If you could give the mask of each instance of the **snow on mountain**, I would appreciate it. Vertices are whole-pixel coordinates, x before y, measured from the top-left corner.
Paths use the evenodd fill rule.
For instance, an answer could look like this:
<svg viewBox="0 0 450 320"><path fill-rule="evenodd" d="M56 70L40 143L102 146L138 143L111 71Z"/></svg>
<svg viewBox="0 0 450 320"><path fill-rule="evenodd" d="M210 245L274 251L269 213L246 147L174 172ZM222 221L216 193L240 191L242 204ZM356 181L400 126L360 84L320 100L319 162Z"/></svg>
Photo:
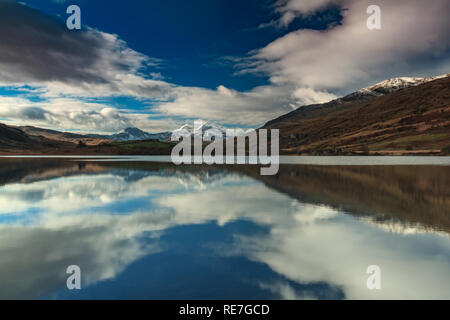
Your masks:
<svg viewBox="0 0 450 320"><path fill-rule="evenodd" d="M227 128L224 127L211 122L208 123L204 122L194 122L194 126L186 124L177 129L172 132L175 138L180 137L184 135L186 130L191 136L198 136L203 137L203 140L208 141L212 141L217 138L221 136L225 139L227 138ZM234 130L234 136L239 136L247 134L250 129L236 128L228 128Z"/></svg>
<svg viewBox="0 0 450 320"><path fill-rule="evenodd" d="M186 131L191 135L198 136L202 136L204 140L211 141L220 135L226 139L226 128L211 122L193 121L193 125L189 124L185 124L179 128L171 132L170 131L158 133L149 133L134 127L130 127L119 133L111 135L89 135L92 137L116 140L119 141L142 140L149 140L170 141L172 136L177 137L183 136ZM418 77L401 77L391 78L361 89L344 97L334 100L335 103L341 103L367 97L381 96L402 89L418 85L438 79L450 76L449 74L439 76L422 78ZM246 132L246 129L240 132Z"/></svg>
<svg viewBox="0 0 450 320"><path fill-rule="evenodd" d="M203 122L202 120L198 122L194 122L194 126L189 124L185 124L179 128L173 131L172 134L179 137L184 135L186 130L190 135L199 136L203 136L204 140L210 141L214 139L213 137L216 137L222 135L224 138L226 134L226 129L223 127L216 124Z"/></svg>
<svg viewBox="0 0 450 320"><path fill-rule="evenodd" d="M212 141L218 136L226 137L226 128L213 123L199 122L193 122L195 125L185 124L171 132L170 131L158 133L149 133L137 128L133 127L126 128L126 129L119 133L110 135L100 135L94 134L88 135L91 137L107 139L118 141L145 140L149 140L170 141L172 136L172 135L180 137L184 135L186 131L191 135L200 136L207 141ZM245 132L246 128L242 131Z"/></svg>
<svg viewBox="0 0 450 320"><path fill-rule="evenodd" d="M413 86L416 86L424 83L442 78L449 76L449 74L444 75L431 77L422 78L418 77L400 77L388 79L380 82L374 85L358 90L357 92L362 93L376 95L381 95L390 93L395 91Z"/></svg>
<svg viewBox="0 0 450 320"><path fill-rule="evenodd" d="M92 137L101 138L119 141L144 140L154 140L165 141L170 140L171 132L151 133L146 132L140 129L134 127L130 127L119 133L110 135L89 135Z"/></svg>
<svg viewBox="0 0 450 320"><path fill-rule="evenodd" d="M445 75L438 76L432 77L427 77L423 78L419 77L400 77L392 78L388 79L367 87L358 90L344 97L336 99L337 102L343 102L355 100L362 98L368 97L381 96L387 94L406 88L419 85L427 82L450 76L450 73Z"/></svg>
<svg viewBox="0 0 450 320"><path fill-rule="evenodd" d="M163 141L167 140L170 136L170 132L154 133L149 133L144 131L137 128L129 127L131 128L127 128L122 132L117 134L111 135L111 139L120 141L141 140L148 140L153 139Z"/></svg>

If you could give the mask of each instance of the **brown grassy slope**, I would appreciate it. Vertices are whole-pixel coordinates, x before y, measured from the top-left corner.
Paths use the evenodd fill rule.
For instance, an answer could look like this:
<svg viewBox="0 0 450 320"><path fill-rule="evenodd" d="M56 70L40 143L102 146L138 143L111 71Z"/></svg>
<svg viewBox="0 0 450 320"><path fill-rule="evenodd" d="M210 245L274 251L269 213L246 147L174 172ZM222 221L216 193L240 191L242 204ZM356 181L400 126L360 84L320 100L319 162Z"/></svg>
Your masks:
<svg viewBox="0 0 450 320"><path fill-rule="evenodd" d="M74 144L62 141L58 141L49 139L42 137L31 136L27 134L21 130L17 128L5 125L0 123L0 150L28 150L31 152L38 152L38 150L60 148L58 149L68 148L74 145Z"/></svg>
<svg viewBox="0 0 450 320"><path fill-rule="evenodd" d="M77 144L80 141L87 145L96 145L111 141L106 139L94 138L80 134L76 134L68 132L63 132L35 127L31 126L23 126L19 127L16 127L31 136L43 137L49 139L59 141L64 141L73 143Z"/></svg>
<svg viewBox="0 0 450 320"><path fill-rule="evenodd" d="M0 155L165 155L169 155L174 144L150 140L117 142L110 141L101 143L97 145L81 145L67 141L50 139L41 135L37 136L28 134L16 127L0 124Z"/></svg>
<svg viewBox="0 0 450 320"><path fill-rule="evenodd" d="M450 145L450 76L414 87L407 88L384 96L360 99L341 103L334 101L326 104L303 107L281 117L268 122L264 127L268 129L280 129L280 152L286 154L335 154L358 153L362 152L386 154L393 153L440 153L443 148Z"/></svg>

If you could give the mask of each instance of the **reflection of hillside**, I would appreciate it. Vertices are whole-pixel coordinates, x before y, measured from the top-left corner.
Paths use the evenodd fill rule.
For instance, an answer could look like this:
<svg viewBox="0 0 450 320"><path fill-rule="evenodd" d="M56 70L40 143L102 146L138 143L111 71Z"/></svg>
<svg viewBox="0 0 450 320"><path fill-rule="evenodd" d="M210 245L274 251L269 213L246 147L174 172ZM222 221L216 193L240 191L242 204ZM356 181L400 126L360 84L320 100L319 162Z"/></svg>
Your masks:
<svg viewBox="0 0 450 320"><path fill-rule="evenodd" d="M260 176L257 168L241 167L234 168L264 182L268 186L305 202L325 204L358 215L376 215L381 219L395 218L405 223L418 223L436 230L450 231L450 169L446 167L432 166L308 166L282 165L277 176Z"/></svg>
<svg viewBox="0 0 450 320"><path fill-rule="evenodd" d="M37 159L15 158L5 158L0 160L0 185L4 185L18 182L23 183L27 183L55 178L82 174L97 173L113 171L115 175L122 176L125 181L137 181L149 175L149 174L163 176L172 176L176 175L178 179L195 182L198 184L205 184L219 180L227 174L224 170L207 166L176 166L170 163L144 162L137 162L91 161L68 159Z"/></svg>
<svg viewBox="0 0 450 320"><path fill-rule="evenodd" d="M58 292L65 287L64 269L75 262L84 271L83 298L100 288L109 289L111 284L120 288L131 273L142 272L142 276L166 273L171 280L159 281L161 287L171 285L176 290L182 290L184 284L168 282L181 276L179 271L166 267L176 261L183 261L183 265L196 270L192 275L194 286L203 283L204 267L215 267L218 262L226 266L226 273L236 269L235 277L242 278L241 269L234 261L243 258L253 266L249 271L264 288L283 298L312 298L343 297L353 299L380 298L445 298L449 296L447 277L450 262L443 258L448 256L448 239L441 234L413 235L406 236L385 231L383 227L396 228L400 225L379 225L373 216L357 219L326 206L311 205L308 195L305 202L294 200L287 195L233 169L243 171L250 176L255 168L240 167L180 166L153 163L91 162L55 162L42 171L31 171L19 181L34 183L12 183L1 187L0 199L0 298L59 298ZM384 291L374 292L364 287L366 266L374 262L383 266ZM295 166L281 171L280 180L303 173L313 176L332 168ZM136 283L138 297L150 291L160 294L159 287L148 287L148 281ZM129 290L104 290L101 298L128 297ZM58 171L67 174L59 179L44 178ZM267 265L271 272L261 272L257 265ZM333 204L328 194L323 203ZM273 176L275 186L284 186ZM202 242L191 241L200 235ZM102 172L90 173L89 167ZM219 282L216 288L221 289L223 284ZM198 264L200 256L206 259ZM335 178L322 173L322 177ZM217 272L220 278L224 269ZM142 278L140 273L134 279Z"/></svg>
<svg viewBox="0 0 450 320"><path fill-rule="evenodd" d="M66 160L52 159L28 159L24 158L20 159L5 158L0 160L0 185L19 182L23 183L27 183L35 181L46 180L59 177L79 174L84 173L95 173L107 170L108 169L94 162L78 162Z"/></svg>
<svg viewBox="0 0 450 320"><path fill-rule="evenodd" d="M134 161L126 162L127 161L120 162L108 161L99 163L102 167L114 169L129 170L145 172L152 171L161 176L177 176L180 182L185 181L187 185L192 182L201 185L206 185L215 181L218 181L228 174L230 174L222 168L204 165L179 165L179 166L166 162L132 162Z"/></svg>
<svg viewBox="0 0 450 320"><path fill-rule="evenodd" d="M224 166L220 168L209 166L176 166L169 164L145 163L113 163L109 162L101 165L116 168L131 168L141 170L163 170L169 175L176 175L181 179L185 173L192 179L194 177L203 183L212 181L224 175L223 170L243 173L264 182L267 186L287 194L303 202L323 204L358 215L372 215L374 222L382 224L389 224L398 220L408 227L412 224L420 224L425 227L448 232L450 228L450 168L443 166L321 166L281 165L278 176L260 176L257 166Z"/></svg>
<svg viewBox="0 0 450 320"><path fill-rule="evenodd" d="M187 185L206 185L222 178L228 171L247 175L263 182L268 186L303 202L328 205L355 215L370 215L373 222L385 225L398 221L408 227L412 224L420 224L427 228L450 232L450 168L443 166L327 166L281 165L277 176L260 176L257 166L224 166L219 168L211 166L175 166L169 163L139 162L92 162L49 159L2 159L0 169L0 185L17 182L24 183L72 175L113 171L118 175L122 175L122 168L125 180L139 180L148 175L141 173L150 171L159 176L177 176L180 182L185 181Z"/></svg>

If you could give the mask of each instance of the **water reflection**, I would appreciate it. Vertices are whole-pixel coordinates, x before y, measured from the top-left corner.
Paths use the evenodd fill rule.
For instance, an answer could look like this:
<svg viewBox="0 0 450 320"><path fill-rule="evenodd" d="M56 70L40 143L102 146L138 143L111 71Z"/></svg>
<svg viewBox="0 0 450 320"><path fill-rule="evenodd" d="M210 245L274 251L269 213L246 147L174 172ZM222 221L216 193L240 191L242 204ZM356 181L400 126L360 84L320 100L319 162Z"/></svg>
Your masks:
<svg viewBox="0 0 450 320"><path fill-rule="evenodd" d="M281 298L285 299L450 298L450 240L448 234L448 194L449 172L446 167L422 167L419 171L408 167L389 167L385 168L282 166L277 177L260 177L254 174L258 168L175 167L168 164L142 163L108 163L47 160L8 160L2 162L0 197L0 298L135 298L139 299L186 298ZM65 290L66 266L78 264L82 270L83 289L78 292ZM382 291L371 291L366 288L366 267L374 263L382 268Z"/></svg>

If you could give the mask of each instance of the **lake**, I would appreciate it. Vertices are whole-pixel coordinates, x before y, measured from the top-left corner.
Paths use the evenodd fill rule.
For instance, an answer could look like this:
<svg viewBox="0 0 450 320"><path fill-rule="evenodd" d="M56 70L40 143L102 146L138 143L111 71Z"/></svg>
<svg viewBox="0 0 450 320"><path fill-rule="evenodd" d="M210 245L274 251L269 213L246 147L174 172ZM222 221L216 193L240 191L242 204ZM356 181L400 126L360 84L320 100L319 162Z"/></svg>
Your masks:
<svg viewBox="0 0 450 320"><path fill-rule="evenodd" d="M174 166L166 158L122 157L45 158L33 157L11 158L0 158L0 299L418 299L450 299L450 159L446 157L305 157L283 157L277 176L260 176L258 166L242 165L214 166L192 165ZM67 268L72 265L79 266L81 273L81 290L67 289ZM380 288L370 290L367 284L369 266L378 266Z"/></svg>

